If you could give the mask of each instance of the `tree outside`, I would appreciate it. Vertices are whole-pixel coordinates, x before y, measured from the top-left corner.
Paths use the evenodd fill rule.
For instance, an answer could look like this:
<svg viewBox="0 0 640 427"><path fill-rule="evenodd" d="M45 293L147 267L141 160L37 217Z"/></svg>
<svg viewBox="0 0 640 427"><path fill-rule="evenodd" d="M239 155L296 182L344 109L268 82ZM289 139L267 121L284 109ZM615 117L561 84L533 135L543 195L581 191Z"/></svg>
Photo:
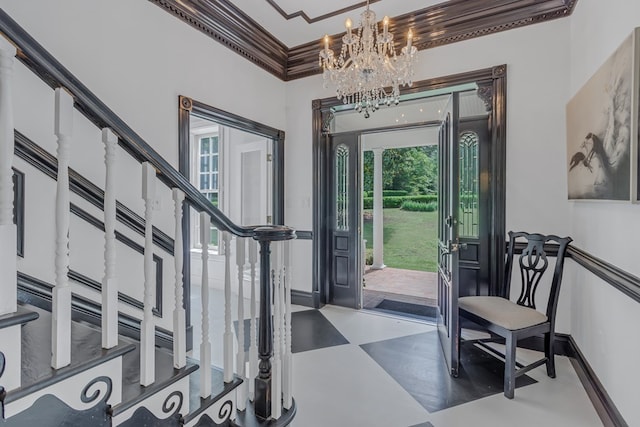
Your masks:
<svg viewBox="0 0 640 427"><path fill-rule="evenodd" d="M384 208L384 263L390 267L405 269L437 272L437 210L433 211L438 202L432 202L429 210L420 202L406 202L403 208ZM383 189L389 194L405 194L409 197L416 196L437 195L438 183L438 145L427 146L392 149L386 149L383 153ZM367 195L372 196L373 186L373 151L364 151L363 162L363 189ZM373 211L369 209L363 211L363 219L364 225L363 238L367 240L367 262L371 264L373 248L372 227Z"/></svg>

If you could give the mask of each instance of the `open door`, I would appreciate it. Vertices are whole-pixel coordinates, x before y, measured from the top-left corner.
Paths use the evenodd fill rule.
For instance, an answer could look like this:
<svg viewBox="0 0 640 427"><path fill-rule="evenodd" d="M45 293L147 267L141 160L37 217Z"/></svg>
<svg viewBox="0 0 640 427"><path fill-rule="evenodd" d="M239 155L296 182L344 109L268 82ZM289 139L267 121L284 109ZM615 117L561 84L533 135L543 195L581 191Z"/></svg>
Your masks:
<svg viewBox="0 0 640 427"><path fill-rule="evenodd" d="M358 309L362 307L362 275L360 215L360 188L361 184L360 169L360 138L359 133L343 133L329 136L329 140L331 152L329 166L330 175L327 196L327 230L329 237L329 244L328 251L330 256L328 282L328 303Z"/></svg>
<svg viewBox="0 0 640 427"><path fill-rule="evenodd" d="M271 187L270 173L271 165L268 160L268 150L272 142L264 138L254 142L241 144L237 144L235 156L239 165L235 166L240 177L240 196L237 201L236 209L239 213L239 223L243 225L258 225L271 223L271 217L269 211L269 206Z"/></svg>
<svg viewBox="0 0 640 427"><path fill-rule="evenodd" d="M459 328L458 324L459 268L458 212L459 204L459 160L458 127L459 110L457 93L453 93L450 98L445 109L439 131L439 211L438 238L439 242L438 255L438 333L444 356L451 375L457 378L459 365Z"/></svg>

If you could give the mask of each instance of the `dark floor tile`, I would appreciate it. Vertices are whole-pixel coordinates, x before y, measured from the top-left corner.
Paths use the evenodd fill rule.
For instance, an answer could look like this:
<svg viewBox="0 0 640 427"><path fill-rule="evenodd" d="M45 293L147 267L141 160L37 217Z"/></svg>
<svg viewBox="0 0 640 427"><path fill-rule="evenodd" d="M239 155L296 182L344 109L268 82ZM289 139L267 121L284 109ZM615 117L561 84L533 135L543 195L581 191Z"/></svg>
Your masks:
<svg viewBox="0 0 640 427"><path fill-rule="evenodd" d="M459 378L453 378L449 375L438 340L438 333L431 332L360 345L364 350L424 407L430 412L434 412L502 392L503 388L504 363L483 351L471 345L462 346ZM517 388L537 382L528 376L521 376L516 381Z"/></svg>
<svg viewBox="0 0 640 427"><path fill-rule="evenodd" d="M349 341L317 310L306 310L292 313L292 352L296 353L345 344L349 344Z"/></svg>
<svg viewBox="0 0 640 427"><path fill-rule="evenodd" d="M244 319L244 344L245 356L245 360L248 360L248 354L250 346L251 341L251 337L250 330L251 324L250 319ZM234 331L237 338L238 334L238 322L237 320L233 322L234 326ZM257 328L256 330L256 338L257 336ZM256 323L256 329L257 327L257 321Z"/></svg>
<svg viewBox="0 0 640 427"><path fill-rule="evenodd" d="M292 327L292 353L302 352L339 345L348 344L349 342L326 318L319 310L306 310L305 311L293 312L291 321ZM244 319L245 328L244 345L247 359L250 343L250 319ZM234 320L234 329L237 337L238 326L238 322Z"/></svg>

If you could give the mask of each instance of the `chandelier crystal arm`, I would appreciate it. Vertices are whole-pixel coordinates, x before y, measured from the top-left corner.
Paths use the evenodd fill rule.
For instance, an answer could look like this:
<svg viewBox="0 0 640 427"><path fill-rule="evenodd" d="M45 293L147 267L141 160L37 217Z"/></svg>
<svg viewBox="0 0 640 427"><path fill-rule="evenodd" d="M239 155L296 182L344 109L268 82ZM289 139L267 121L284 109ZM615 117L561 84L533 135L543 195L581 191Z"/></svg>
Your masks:
<svg viewBox="0 0 640 427"><path fill-rule="evenodd" d="M413 78L417 50L413 45L413 34L410 29L407 38L407 45L400 50L400 55L396 54L393 35L389 31L389 19L386 15L382 21L382 32L379 31L375 13L369 7L369 0L361 15L359 27L354 30L352 21L348 18L345 23L346 31L342 39L342 47L338 56L329 48L330 42L328 35L324 36L324 47L319 54L319 64L323 69L323 76L326 88L330 80L335 85L337 97L346 104L353 104L356 111L364 113L365 119L382 105L399 104L400 86L411 86Z"/></svg>

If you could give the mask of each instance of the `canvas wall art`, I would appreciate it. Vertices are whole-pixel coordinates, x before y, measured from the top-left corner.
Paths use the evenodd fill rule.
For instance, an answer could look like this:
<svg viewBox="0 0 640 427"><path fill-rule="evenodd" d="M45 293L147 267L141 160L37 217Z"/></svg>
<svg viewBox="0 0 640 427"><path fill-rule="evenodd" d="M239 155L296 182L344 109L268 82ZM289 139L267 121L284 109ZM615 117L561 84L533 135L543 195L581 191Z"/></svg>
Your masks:
<svg viewBox="0 0 640 427"><path fill-rule="evenodd" d="M637 157L636 150L638 138L638 43L640 32L637 28L607 60L578 92L567 105L567 111L568 197L572 200L612 200L627 201L636 199Z"/></svg>

